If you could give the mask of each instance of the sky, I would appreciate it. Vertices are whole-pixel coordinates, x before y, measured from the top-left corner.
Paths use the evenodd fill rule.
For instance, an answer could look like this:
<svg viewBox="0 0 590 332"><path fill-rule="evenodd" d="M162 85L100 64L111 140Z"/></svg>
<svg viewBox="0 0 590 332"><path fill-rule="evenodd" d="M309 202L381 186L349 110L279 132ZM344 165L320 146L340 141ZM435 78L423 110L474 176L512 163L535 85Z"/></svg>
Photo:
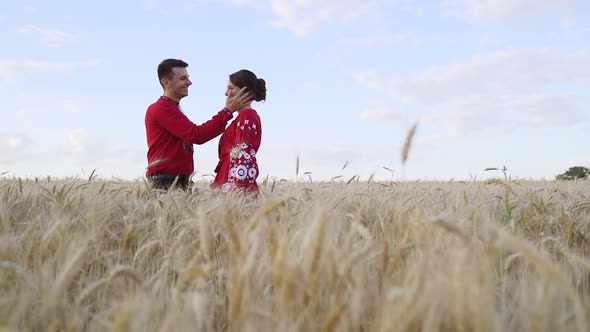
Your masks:
<svg viewBox="0 0 590 332"><path fill-rule="evenodd" d="M200 125L224 107L228 74L247 68L267 82L267 101L251 105L260 114L264 133L259 153L260 181L264 178L309 181L347 180L356 175L359 179L439 181L481 179L504 176L501 172L484 169L505 167L512 178L550 180L571 166L590 166L590 1L584 0L212 0L162 1L158 0L48 1L7 1L0 12L0 88L3 104L0 110L0 174L12 177L87 177L94 169L100 178L137 179L143 177L147 163L144 119L146 108L162 94L156 72L158 62L169 57L186 61L193 84L181 104L190 120ZM217 139L195 147L195 179L210 180L217 161ZM407 161L402 164L401 151L409 129L418 123Z"/></svg>

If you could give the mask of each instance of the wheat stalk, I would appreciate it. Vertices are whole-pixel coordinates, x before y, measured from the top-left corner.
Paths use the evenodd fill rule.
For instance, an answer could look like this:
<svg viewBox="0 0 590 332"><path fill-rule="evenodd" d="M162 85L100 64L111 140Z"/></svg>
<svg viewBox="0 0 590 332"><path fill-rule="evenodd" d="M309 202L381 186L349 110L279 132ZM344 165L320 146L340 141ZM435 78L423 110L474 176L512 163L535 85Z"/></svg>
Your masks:
<svg viewBox="0 0 590 332"><path fill-rule="evenodd" d="M403 145L401 156L401 163L404 164L406 163L412 143L418 124L419 123L415 123L409 130L407 134L406 139Z"/></svg>
<svg viewBox="0 0 590 332"><path fill-rule="evenodd" d="M0 330L179 331L330 331L433 330L482 331L537 330L584 331L588 328L587 303L590 244L588 238L587 182L517 181L455 181L382 183L347 177L340 182L302 183L277 179L272 194L254 202L235 196L220 196L208 189L208 181L195 181L195 193L180 192L154 193L143 187L142 178L131 182L53 178L48 182L14 178L0 180ZM498 219L504 209L493 196L497 188L490 185L505 186L501 190L518 198L520 223L509 228Z"/></svg>

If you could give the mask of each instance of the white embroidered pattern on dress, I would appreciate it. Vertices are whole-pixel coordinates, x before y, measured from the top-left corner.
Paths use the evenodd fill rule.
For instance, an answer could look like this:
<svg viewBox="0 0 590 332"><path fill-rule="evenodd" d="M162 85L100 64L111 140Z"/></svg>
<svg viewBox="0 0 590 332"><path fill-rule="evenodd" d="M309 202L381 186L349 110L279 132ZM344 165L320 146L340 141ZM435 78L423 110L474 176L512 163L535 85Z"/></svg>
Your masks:
<svg viewBox="0 0 590 332"><path fill-rule="evenodd" d="M259 172L256 157L256 150L247 143L243 142L235 145L230 152L230 169L229 169L227 182L223 184L221 189L225 192L230 191L237 185L242 184L255 184ZM237 122L236 129L251 131L246 135L251 136L259 136L258 125L249 119L245 119Z"/></svg>

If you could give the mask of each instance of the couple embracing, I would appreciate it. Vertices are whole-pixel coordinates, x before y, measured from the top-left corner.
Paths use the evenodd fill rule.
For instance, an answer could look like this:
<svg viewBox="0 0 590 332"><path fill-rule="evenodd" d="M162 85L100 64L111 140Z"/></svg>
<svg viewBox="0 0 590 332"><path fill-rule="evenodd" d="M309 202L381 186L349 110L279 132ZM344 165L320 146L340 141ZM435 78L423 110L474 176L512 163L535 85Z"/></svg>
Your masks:
<svg viewBox="0 0 590 332"><path fill-rule="evenodd" d="M198 125L190 121L180 106L181 99L187 96L189 87L192 83L187 72L188 63L178 59L166 59L159 64L157 72L159 81L163 89L163 95L147 108L145 119L145 124L148 149L147 157L148 161L146 176L152 187L167 190L174 184L185 190L190 187L190 176L194 173L193 144L203 144L221 135L218 148L219 161L215 170L216 176L211 187L222 192L241 191L257 195L258 191L257 178L259 174L258 162L256 157L261 143L262 129L259 115L251 106L252 101L266 101L266 82L250 71L244 69L230 75L227 86L225 107L205 123Z"/></svg>

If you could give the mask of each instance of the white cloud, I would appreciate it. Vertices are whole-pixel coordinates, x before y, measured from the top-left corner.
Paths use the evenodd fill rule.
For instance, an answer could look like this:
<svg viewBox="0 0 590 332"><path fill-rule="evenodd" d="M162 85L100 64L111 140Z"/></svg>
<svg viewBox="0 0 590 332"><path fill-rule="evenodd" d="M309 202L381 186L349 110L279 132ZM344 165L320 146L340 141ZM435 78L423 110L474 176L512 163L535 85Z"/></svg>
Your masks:
<svg viewBox="0 0 590 332"><path fill-rule="evenodd" d="M5 165L11 165L19 161L23 160L28 159L32 143L31 139L27 136L23 134L17 133L0 133L0 164Z"/></svg>
<svg viewBox="0 0 590 332"><path fill-rule="evenodd" d="M422 40L417 35L410 33L401 33L397 34L387 33L374 33L368 35L357 37L351 37L343 38L337 41L339 45L350 48L366 48L378 46L386 46L392 44L392 43L408 45L417 45L422 43Z"/></svg>
<svg viewBox="0 0 590 332"><path fill-rule="evenodd" d="M84 128L63 131L63 142L47 142L43 141L33 142L28 135L21 133L0 132L0 172L9 171L11 175L28 177L33 176L87 176L92 169L97 169L97 173L102 177L118 177L132 179L143 176L146 164L146 150L144 146L135 147L116 144L122 140L109 137L94 136ZM80 170L86 170L86 175L80 174Z"/></svg>
<svg viewBox="0 0 590 332"><path fill-rule="evenodd" d="M25 60L12 60L0 59L0 79L5 78L12 78L16 76L20 76L24 73L28 74L37 73L53 73L68 74L80 68L97 66L101 61L96 59L91 59L84 61L75 62L59 61Z"/></svg>
<svg viewBox="0 0 590 332"><path fill-rule="evenodd" d="M64 138L63 143L54 149L60 157L65 157L82 164L90 164L103 163L115 161L119 162L132 163L142 162L139 167L145 167L146 159L145 154L147 151L142 149L139 153L138 149L122 146L116 142L119 141L112 137L104 137L94 135L84 128L79 128L64 131Z"/></svg>
<svg viewBox="0 0 590 332"><path fill-rule="evenodd" d="M400 98L404 102L414 104L431 105L467 96L488 95L505 95L536 92L541 88L555 84L590 84L590 51L586 50L575 53L565 54L558 54L547 49L514 49L481 55L477 55L469 59L443 66L432 67L423 69L408 77L394 77L390 79L382 79L375 69L352 71L353 78L366 87Z"/></svg>
<svg viewBox="0 0 590 332"><path fill-rule="evenodd" d="M20 28L18 32L25 33L37 33L42 43L51 48L57 48L74 41L78 39L76 35L56 29L52 28L42 28L32 24L28 24Z"/></svg>
<svg viewBox="0 0 590 332"><path fill-rule="evenodd" d="M546 49L541 50L510 50L475 56L471 58L446 65L426 68L404 77L399 76L384 80L376 70L369 69L351 72L353 78L366 87L398 98L407 105L422 106L428 110L422 116L423 121L430 124L439 132L430 136L431 140L445 139L474 134L484 134L535 127L551 128L568 126L588 122L590 117L587 113L587 106L590 102L590 95L584 92L590 83L590 52L586 50L570 53L559 53Z"/></svg>
<svg viewBox="0 0 590 332"><path fill-rule="evenodd" d="M87 151L88 147L88 135L85 129L75 129L73 130L69 130L64 133L65 141L64 148L65 146L65 152L73 154L77 154L82 153Z"/></svg>
<svg viewBox="0 0 590 332"><path fill-rule="evenodd" d="M498 127L502 125L503 117L503 110L497 110L498 106L502 101L495 98L481 96L478 98L469 98L459 99L441 106L435 110L423 116L422 121L438 129L437 133L431 135L423 138L426 142L450 139L472 134L485 134L498 130Z"/></svg>
<svg viewBox="0 0 590 332"><path fill-rule="evenodd" d="M550 125L554 126L558 125L567 126L571 126L581 122L587 121L589 117L587 110L590 100L588 97L572 93L565 93L563 94L537 94L514 99L511 103L506 111L509 112L513 110L521 113L524 118L519 124L536 126Z"/></svg>
<svg viewBox="0 0 590 332"><path fill-rule="evenodd" d="M353 22L363 16L375 15L378 11L379 5L378 1L354 0L318 0L314 1L306 0L295 1L281 0L271 0L271 6L274 18L271 22L273 26L290 30L298 36L304 36L308 34L319 25L325 24Z"/></svg>
<svg viewBox="0 0 590 332"><path fill-rule="evenodd" d="M21 135L17 136L8 136L4 138L4 144L7 148L12 150L22 148L25 144L26 146L26 141L27 141L25 137Z"/></svg>
<svg viewBox="0 0 590 332"><path fill-rule="evenodd" d="M590 97L574 93L563 93L561 94L539 94L512 96L486 96L459 98L441 105L422 117L423 121L435 128L436 133L423 138L424 142L438 142L470 135L486 136L531 128L547 129L552 128L568 128L581 123L589 123L590 117L585 110L590 101Z"/></svg>
<svg viewBox="0 0 590 332"><path fill-rule="evenodd" d="M362 112L362 113L358 114L358 119L364 121L372 121L379 122L395 120L400 118L400 115L392 109L387 107L379 108Z"/></svg>
<svg viewBox="0 0 590 332"><path fill-rule="evenodd" d="M390 87L388 82L379 76L377 70L373 69L361 69L359 70L354 70L350 71L350 75L351 75L353 79L362 85L370 89L390 95L392 92L388 90L394 87Z"/></svg>
<svg viewBox="0 0 590 332"><path fill-rule="evenodd" d="M274 27L287 29L299 36L305 36L310 34L313 30L322 25L335 23L342 24L353 22L363 17L369 17L378 15L383 6L389 3L396 2L389 0L280 0L270 0L266 1L256 0L226 0L227 3L238 6L248 5L261 7L268 2L272 15L271 23Z"/></svg>
<svg viewBox="0 0 590 332"><path fill-rule="evenodd" d="M545 15L558 15L564 18L569 19L575 16L586 8L589 3L585 0L564 0L560 1L548 0L447 0L446 5L451 14L460 18L476 22L485 22L509 19L514 18L522 19L526 17Z"/></svg>

